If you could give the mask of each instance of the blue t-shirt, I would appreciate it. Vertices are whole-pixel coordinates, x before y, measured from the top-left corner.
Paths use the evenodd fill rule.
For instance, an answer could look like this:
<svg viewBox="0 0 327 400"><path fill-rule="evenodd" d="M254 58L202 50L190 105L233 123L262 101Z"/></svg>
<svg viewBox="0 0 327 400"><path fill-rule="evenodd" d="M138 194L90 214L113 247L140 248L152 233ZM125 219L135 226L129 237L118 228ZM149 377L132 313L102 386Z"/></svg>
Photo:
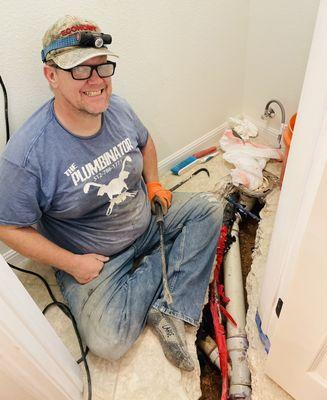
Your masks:
<svg viewBox="0 0 327 400"><path fill-rule="evenodd" d="M143 159L140 149L147 143L148 132L126 101L116 95L112 95L107 109L102 116L102 125L99 132L89 137L77 136L68 131L60 124L55 115L53 98L32 115L26 123L13 135L0 159L0 225L29 226L36 224L40 233L59 246L78 254L93 253L112 255L126 248L134 242L148 227L151 216L151 211L142 175Z"/></svg>

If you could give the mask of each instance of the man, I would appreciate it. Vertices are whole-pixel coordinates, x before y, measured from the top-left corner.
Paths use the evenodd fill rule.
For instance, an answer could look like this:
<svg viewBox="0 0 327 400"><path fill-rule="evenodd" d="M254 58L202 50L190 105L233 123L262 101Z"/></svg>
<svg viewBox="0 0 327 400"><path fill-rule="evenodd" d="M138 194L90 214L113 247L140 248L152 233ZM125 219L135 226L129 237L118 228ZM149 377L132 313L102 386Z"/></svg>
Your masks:
<svg viewBox="0 0 327 400"><path fill-rule="evenodd" d="M33 114L27 122L13 135L0 159L0 239L26 257L55 267L58 284L75 317L85 343L98 356L110 359L118 359L130 348L147 323L158 336L166 356L176 367L189 371L195 367L185 345L184 323L198 326L213 263L221 222L221 206L211 194L176 193L172 202L170 192L162 187L158 180L156 151L150 135L126 101L113 94L111 78L115 71L115 57L105 45L111 43L110 35L100 35L101 30L95 23L66 15L44 34L42 55L45 75L54 97ZM168 282L173 301L169 305L163 293L162 274L158 229L155 217L150 214L154 201L159 202L166 214L164 219Z"/></svg>

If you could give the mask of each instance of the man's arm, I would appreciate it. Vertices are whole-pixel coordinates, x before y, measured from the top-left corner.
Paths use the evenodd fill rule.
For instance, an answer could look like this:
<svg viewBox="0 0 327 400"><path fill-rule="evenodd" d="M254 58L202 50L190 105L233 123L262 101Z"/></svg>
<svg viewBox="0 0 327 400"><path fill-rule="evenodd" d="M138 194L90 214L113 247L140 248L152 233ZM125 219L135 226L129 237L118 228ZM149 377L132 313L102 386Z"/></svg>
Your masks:
<svg viewBox="0 0 327 400"><path fill-rule="evenodd" d="M147 185L148 194L153 212L154 212L154 201L158 201L161 205L164 214L166 214L171 204L172 195L170 191L165 189L159 182L158 173L157 160L157 156L155 146L153 140L149 134L148 139L146 144L141 150L143 157L143 176L145 181Z"/></svg>
<svg viewBox="0 0 327 400"><path fill-rule="evenodd" d="M94 254L77 255L58 246L47 239L31 227L0 226L0 239L10 247L24 256L31 259L57 268L65 271L73 276L79 283L84 284L89 282L100 274L104 263L110 259L102 255Z"/></svg>
<svg viewBox="0 0 327 400"><path fill-rule="evenodd" d="M159 178L158 179L158 175L157 156L155 146L153 141L150 135L149 134L148 139L146 144L141 150L143 157L143 176L146 183L153 182L158 182Z"/></svg>

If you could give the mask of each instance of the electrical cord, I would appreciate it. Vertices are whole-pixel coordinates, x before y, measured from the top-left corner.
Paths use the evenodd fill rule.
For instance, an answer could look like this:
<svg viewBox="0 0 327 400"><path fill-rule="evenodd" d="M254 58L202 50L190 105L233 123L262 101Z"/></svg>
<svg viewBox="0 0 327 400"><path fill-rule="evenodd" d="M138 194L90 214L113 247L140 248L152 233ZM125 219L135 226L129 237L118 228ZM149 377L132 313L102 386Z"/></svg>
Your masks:
<svg viewBox="0 0 327 400"><path fill-rule="evenodd" d="M6 133L6 142L8 142L10 138L9 122L8 111L8 98L6 88L2 79L1 74L0 76L0 84L2 88L4 96L4 107L5 115Z"/></svg>
<svg viewBox="0 0 327 400"><path fill-rule="evenodd" d="M87 399L92 400L92 387L90 371L86 357L88 353L88 347L84 350L82 341L77 325L76 321L68 306L61 302L57 301L47 281L42 276L37 273L20 268L8 263L8 264L12 269L29 274L38 277L42 281L46 288L53 302L47 305L42 312L45 315L49 308L55 305L71 320L78 342L80 348L81 354L81 358L77 362L78 364L83 361L86 373L87 381L88 395Z"/></svg>

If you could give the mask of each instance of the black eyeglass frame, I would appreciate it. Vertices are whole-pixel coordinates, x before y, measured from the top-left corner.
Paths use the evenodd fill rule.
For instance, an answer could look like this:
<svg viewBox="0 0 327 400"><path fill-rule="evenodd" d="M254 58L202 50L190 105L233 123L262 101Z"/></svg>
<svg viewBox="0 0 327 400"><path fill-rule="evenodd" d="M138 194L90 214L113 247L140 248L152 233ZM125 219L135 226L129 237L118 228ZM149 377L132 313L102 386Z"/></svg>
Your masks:
<svg viewBox="0 0 327 400"><path fill-rule="evenodd" d="M71 68L66 69L62 68L57 65L55 65L55 68L68 72L70 72L73 79L76 80L85 80L90 79L91 75L92 77L93 70L96 70L97 73L100 78L107 78L113 76L116 68L116 63L112 61L108 61L106 62L101 64L95 65L89 65L81 64ZM90 69L90 73L88 77L86 78L75 78L73 74L74 69L82 66L91 68ZM113 71L111 75L105 76L101 76L98 71L98 67L102 66L103 65L112 65L113 67Z"/></svg>

